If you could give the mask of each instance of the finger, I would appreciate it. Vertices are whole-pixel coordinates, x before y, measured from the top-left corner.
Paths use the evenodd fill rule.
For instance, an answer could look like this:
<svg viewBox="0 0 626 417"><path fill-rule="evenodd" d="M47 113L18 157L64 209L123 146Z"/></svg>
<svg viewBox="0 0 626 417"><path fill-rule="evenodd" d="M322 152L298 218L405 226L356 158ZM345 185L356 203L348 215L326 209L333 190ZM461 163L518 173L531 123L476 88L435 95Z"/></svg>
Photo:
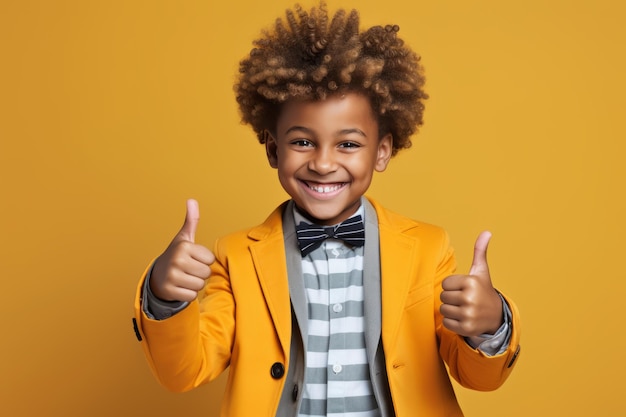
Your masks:
<svg viewBox="0 0 626 417"><path fill-rule="evenodd" d="M463 320L457 320L450 318L444 317L442 320L442 324L448 329L453 332L461 336L466 337L478 336L483 334L473 326L467 322Z"/></svg>
<svg viewBox="0 0 626 417"><path fill-rule="evenodd" d="M172 290L173 295L172 300L183 302L191 302L196 299L198 295L198 291L180 287L177 287Z"/></svg>
<svg viewBox="0 0 626 417"><path fill-rule="evenodd" d="M171 273L181 272L187 274L194 275L206 279L210 274L210 265L215 262L215 257L211 251L204 246L186 241L182 241L177 244L173 254L167 262L167 270Z"/></svg>
<svg viewBox="0 0 626 417"><path fill-rule="evenodd" d="M204 280L211 276L211 267L207 263L196 261L194 260L187 265L184 270L185 273L192 276L197 277Z"/></svg>
<svg viewBox="0 0 626 417"><path fill-rule="evenodd" d="M193 259L188 259L185 263L181 265L178 277L181 274L192 276L204 280L208 278L211 274L210 266L205 263L200 262ZM177 279L180 280L180 278Z"/></svg>
<svg viewBox="0 0 626 417"><path fill-rule="evenodd" d="M460 331L460 326L458 321L453 319L451 319L444 317L442 321L442 324L448 329L458 334L459 329Z"/></svg>
<svg viewBox="0 0 626 417"><path fill-rule="evenodd" d="M195 235L199 220L199 205L197 201L193 199L189 199L186 204L187 206L185 221L178 235L185 240L192 242L195 242Z"/></svg>
<svg viewBox="0 0 626 417"><path fill-rule="evenodd" d="M198 244L194 244L189 253L190 253L191 258L205 265L212 265L215 261L215 257L213 253L207 248L203 246Z"/></svg>
<svg viewBox="0 0 626 417"><path fill-rule="evenodd" d="M452 275L445 278L442 283L442 289L445 291L458 291L462 290L465 286L465 281L466 275Z"/></svg>
<svg viewBox="0 0 626 417"><path fill-rule="evenodd" d="M465 304L465 300L463 296L463 291L443 291L440 295L440 299L442 303L455 306L460 306Z"/></svg>
<svg viewBox="0 0 626 417"><path fill-rule="evenodd" d="M449 320L460 321L464 318L462 309L460 307L444 304L440 305L440 312L443 317L449 319Z"/></svg>
<svg viewBox="0 0 626 417"><path fill-rule="evenodd" d="M474 254L472 263L469 274L472 275L479 275L488 272L487 251L488 245L492 235L489 231L483 231L478 237L475 244L474 250Z"/></svg>
<svg viewBox="0 0 626 417"><path fill-rule="evenodd" d="M204 287L206 283L205 278L193 275L184 275L179 278L179 280L176 285L176 287L183 289L191 290L197 292L201 291Z"/></svg>

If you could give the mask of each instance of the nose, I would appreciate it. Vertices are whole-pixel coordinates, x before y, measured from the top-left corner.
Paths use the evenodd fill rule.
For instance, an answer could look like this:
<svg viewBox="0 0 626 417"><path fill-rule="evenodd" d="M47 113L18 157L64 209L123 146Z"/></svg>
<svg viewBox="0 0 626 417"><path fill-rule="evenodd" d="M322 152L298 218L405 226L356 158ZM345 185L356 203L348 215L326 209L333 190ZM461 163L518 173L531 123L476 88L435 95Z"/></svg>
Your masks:
<svg viewBox="0 0 626 417"><path fill-rule="evenodd" d="M308 169L320 175L325 175L334 172L337 168L337 162L334 154L332 149L318 148L312 155L309 161L308 165Z"/></svg>

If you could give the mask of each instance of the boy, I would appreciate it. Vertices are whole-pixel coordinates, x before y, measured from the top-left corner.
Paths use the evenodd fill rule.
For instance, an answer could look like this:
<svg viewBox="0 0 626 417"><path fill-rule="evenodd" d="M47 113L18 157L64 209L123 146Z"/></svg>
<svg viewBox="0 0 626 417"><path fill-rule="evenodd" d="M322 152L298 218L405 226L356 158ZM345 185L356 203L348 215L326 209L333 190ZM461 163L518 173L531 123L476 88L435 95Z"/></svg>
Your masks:
<svg viewBox="0 0 626 417"><path fill-rule="evenodd" d="M324 4L307 12L298 6L257 41L249 56L241 62L239 79L235 89L243 120L252 126L266 150L268 160L291 199L276 209L263 224L219 240L213 252L193 242L200 211L195 200L188 200L185 223L166 251L155 260L138 287L135 328L154 374L163 385L174 391L189 390L214 378L230 366L222 416L462 416L445 367L460 384L478 390L494 390L506 380L519 351L519 328L516 307L492 287L486 257L489 233L478 236L470 275L453 275L456 263L445 232L440 228L411 220L391 212L365 196L374 171L383 172L396 151L410 146L409 138L422 123L423 77L418 57L397 37L398 26L374 27L360 34L358 12L338 11L330 18Z"/></svg>

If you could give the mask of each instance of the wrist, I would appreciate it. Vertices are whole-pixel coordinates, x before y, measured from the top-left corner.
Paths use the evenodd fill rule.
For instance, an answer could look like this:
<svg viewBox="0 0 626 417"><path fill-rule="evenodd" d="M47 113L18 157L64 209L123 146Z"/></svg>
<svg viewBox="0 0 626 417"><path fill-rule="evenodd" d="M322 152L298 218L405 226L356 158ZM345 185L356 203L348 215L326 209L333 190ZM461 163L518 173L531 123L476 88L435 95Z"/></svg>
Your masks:
<svg viewBox="0 0 626 417"><path fill-rule="evenodd" d="M493 316L488 327L484 333L492 335L496 333L501 327L504 324L505 320L504 302L501 295L494 289L494 295L495 293L494 302L494 306L493 311L496 312Z"/></svg>

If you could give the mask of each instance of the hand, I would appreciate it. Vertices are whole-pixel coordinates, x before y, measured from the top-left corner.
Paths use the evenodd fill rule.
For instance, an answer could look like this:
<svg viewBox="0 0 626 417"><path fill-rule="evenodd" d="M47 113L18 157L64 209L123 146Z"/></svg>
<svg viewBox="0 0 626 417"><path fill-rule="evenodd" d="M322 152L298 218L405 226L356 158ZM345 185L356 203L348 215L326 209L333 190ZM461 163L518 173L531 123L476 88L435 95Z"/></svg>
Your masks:
<svg viewBox="0 0 626 417"><path fill-rule="evenodd" d="M491 232L482 232L476 240L473 260L469 275L453 275L444 279L442 285L443 289L440 298L443 303L440 309L443 319L443 325L450 330L462 336L471 337L486 333L491 334L495 333L502 324L503 320L503 311L502 300L492 285L486 255L487 248L491 237Z"/></svg>
<svg viewBox="0 0 626 417"><path fill-rule="evenodd" d="M195 244L195 234L199 220L199 206L196 200L189 199L187 203L186 217L182 227L163 254L159 256L155 262L150 279L150 287L154 295L160 299L168 301L193 301L197 296L198 292L204 288L205 282L211 273L210 266L215 260L213 253L204 246Z"/></svg>

